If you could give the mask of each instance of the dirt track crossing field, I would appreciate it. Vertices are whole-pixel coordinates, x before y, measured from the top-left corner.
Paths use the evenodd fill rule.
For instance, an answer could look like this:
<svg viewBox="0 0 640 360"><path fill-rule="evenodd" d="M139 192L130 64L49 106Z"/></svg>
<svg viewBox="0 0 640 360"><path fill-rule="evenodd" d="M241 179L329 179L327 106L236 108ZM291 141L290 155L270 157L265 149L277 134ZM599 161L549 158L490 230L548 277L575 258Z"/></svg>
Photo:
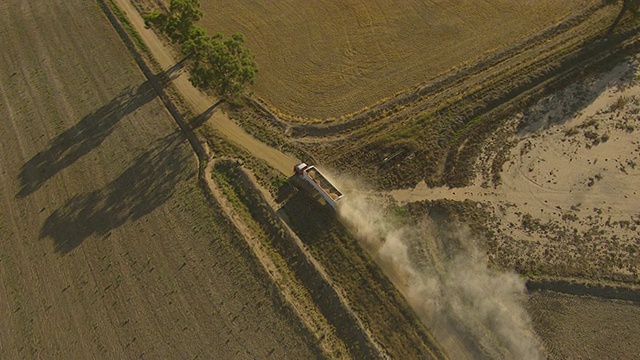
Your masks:
<svg viewBox="0 0 640 360"><path fill-rule="evenodd" d="M11 0L0 3L0 46L5 49L0 56L0 197L3 209L0 213L0 329L0 358L85 358L93 356L107 358L157 357L174 358L267 358L311 358L317 353L301 325L289 311L236 232L215 206L211 208L196 185L196 161L192 151L95 1L74 0L39 3Z"/></svg>

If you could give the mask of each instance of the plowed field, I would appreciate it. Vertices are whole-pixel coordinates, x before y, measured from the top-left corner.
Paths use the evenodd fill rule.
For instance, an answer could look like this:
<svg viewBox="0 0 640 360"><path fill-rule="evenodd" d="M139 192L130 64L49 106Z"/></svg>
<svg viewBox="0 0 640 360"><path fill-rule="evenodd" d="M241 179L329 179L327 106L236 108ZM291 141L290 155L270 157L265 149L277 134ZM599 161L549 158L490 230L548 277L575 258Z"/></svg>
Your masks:
<svg viewBox="0 0 640 360"><path fill-rule="evenodd" d="M0 98L0 318L0 358L197 358L313 358L317 352L297 319L293 316L239 235L215 206L211 207L196 184L197 165L192 150L96 2L80 0L36 2L9 0L0 2Z"/></svg>

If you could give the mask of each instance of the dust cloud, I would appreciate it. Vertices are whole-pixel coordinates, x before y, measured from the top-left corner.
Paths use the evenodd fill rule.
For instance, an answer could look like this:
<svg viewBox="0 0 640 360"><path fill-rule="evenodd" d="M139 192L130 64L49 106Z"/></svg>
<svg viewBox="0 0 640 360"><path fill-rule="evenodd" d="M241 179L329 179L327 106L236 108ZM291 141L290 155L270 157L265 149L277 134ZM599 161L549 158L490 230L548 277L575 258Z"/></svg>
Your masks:
<svg viewBox="0 0 640 360"><path fill-rule="evenodd" d="M339 186L347 195L340 204L338 212L341 219L372 255L402 293L424 323L435 335L452 358L470 357L533 359L542 358L542 348L531 327L531 320L524 307L526 297L525 282L516 274L490 268L480 244L463 224L447 223L426 218L418 222L408 223L386 213L383 199L370 197L350 180L338 179Z"/></svg>

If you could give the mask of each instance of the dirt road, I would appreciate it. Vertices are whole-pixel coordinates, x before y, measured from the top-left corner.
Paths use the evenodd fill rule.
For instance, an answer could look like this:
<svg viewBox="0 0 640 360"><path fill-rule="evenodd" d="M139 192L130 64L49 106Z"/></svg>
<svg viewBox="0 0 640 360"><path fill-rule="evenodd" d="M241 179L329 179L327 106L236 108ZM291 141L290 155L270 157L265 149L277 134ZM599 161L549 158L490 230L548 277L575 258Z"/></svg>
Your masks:
<svg viewBox="0 0 640 360"><path fill-rule="evenodd" d="M257 140L246 132L229 118L222 110L214 109L207 123L234 143L246 149L256 157L265 161L271 166L286 175L290 175L293 167L299 161L293 157L285 154ZM129 0L116 0L117 4L127 15L137 31L149 48L152 54L163 69L169 68L177 63L180 57L174 56L153 31L145 28L144 21ZM210 99L192 85L188 79L188 75L185 71L174 79L173 83L183 97L196 112L200 114L205 112L215 104L216 100Z"/></svg>
<svg viewBox="0 0 640 360"><path fill-rule="evenodd" d="M0 214L0 335L0 358L8 358L284 358L313 358L318 352L306 332L281 299L278 292L235 230L217 207L211 205L196 186L197 166L192 151L95 1L76 0L54 1L43 3L11 0L0 3L0 47L9 50L0 53L0 198L3 210Z"/></svg>

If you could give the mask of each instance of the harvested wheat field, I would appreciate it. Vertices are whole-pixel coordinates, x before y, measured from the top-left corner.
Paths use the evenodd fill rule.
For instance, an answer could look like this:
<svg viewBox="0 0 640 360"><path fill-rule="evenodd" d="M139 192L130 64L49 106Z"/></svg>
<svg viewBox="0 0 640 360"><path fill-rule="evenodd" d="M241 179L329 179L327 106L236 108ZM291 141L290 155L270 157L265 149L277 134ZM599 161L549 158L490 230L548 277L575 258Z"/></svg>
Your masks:
<svg viewBox="0 0 640 360"><path fill-rule="evenodd" d="M391 195L400 203L408 203L409 209L433 208L444 209L472 228L473 235L485 243L486 263L497 269L514 270L528 280L528 287L532 289L527 301L531 324L549 358L629 358L640 352L637 326L640 295L640 236L640 213L637 206L640 202L640 142L637 135L638 125L640 64L637 57L630 57L610 70L585 77L560 90L541 99L525 111L512 117L505 125L512 135L505 139L502 132L487 141L475 165L477 172L473 185L456 188L443 187L429 188L423 182L412 189L391 191ZM509 150L503 154L495 153L495 142L510 142ZM495 168L496 160L502 166Z"/></svg>
<svg viewBox="0 0 640 360"><path fill-rule="evenodd" d="M0 3L0 80L0 194L3 210L0 214L0 358L269 358L313 358L317 352L300 324L281 300L277 291L242 240L217 207L212 207L196 184L197 164L193 151L108 20L98 2L78 0L31 2L9 0Z"/></svg>
<svg viewBox="0 0 640 360"><path fill-rule="evenodd" d="M228 34L239 32L245 34L260 66L260 70L253 92L280 112L289 116L316 119L337 118L360 110L402 91L411 89L451 69L512 45L597 2L589 0L555 1L418 1L412 0L390 1L281 1L277 3L248 1L215 1L203 0L201 6L205 14L201 24L210 31Z"/></svg>
<svg viewBox="0 0 640 360"><path fill-rule="evenodd" d="M549 359L632 359L638 356L638 333L640 333L640 306L636 303L617 300L611 300L589 297L579 297L549 292L541 292L530 295L527 307L533 319L534 326L544 340Z"/></svg>

